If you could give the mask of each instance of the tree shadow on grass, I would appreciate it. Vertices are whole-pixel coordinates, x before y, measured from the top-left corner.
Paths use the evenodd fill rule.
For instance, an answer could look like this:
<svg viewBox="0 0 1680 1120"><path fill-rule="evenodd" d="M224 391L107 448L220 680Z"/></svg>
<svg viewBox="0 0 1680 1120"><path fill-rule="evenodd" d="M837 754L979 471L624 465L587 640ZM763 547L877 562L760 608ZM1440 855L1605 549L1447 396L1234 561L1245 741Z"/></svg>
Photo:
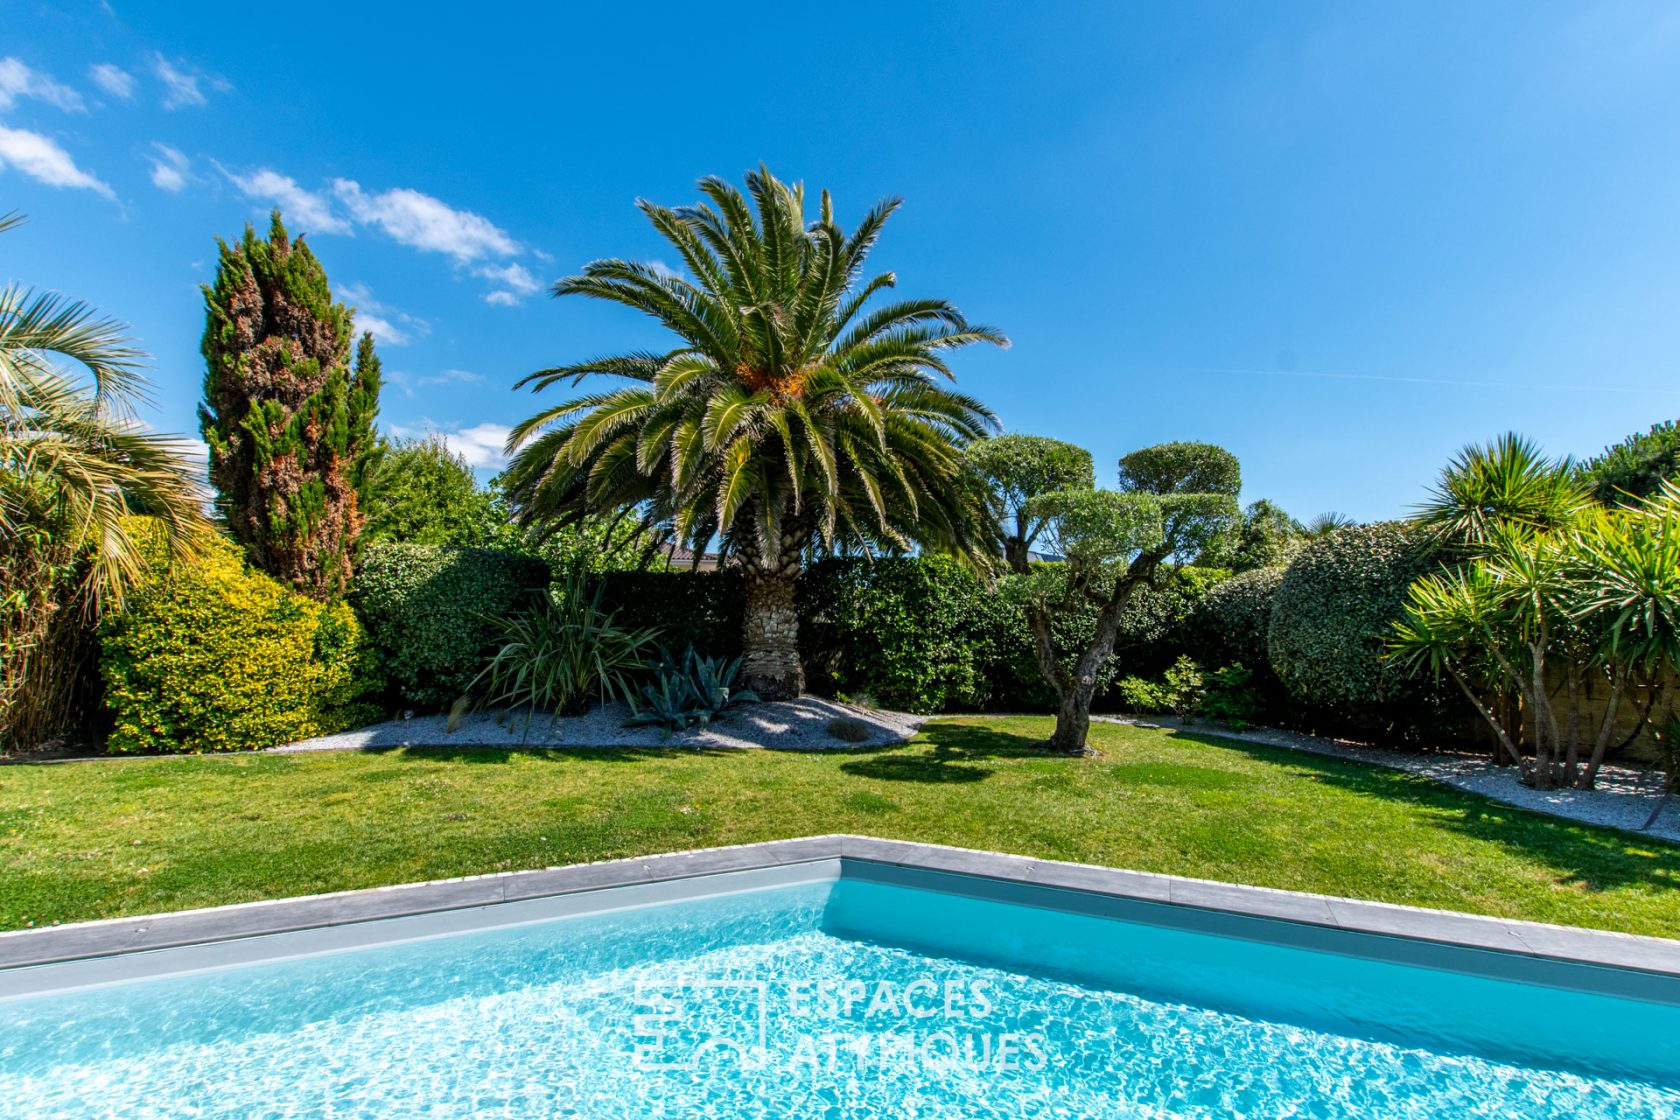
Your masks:
<svg viewBox="0 0 1680 1120"><path fill-rule="evenodd" d="M1239 752L1258 761L1287 767L1306 780L1332 786L1358 795L1407 804L1419 810L1418 817L1432 827L1489 843L1546 867L1570 883L1591 892L1630 886L1680 887L1680 846L1657 838L1589 825L1510 805L1418 775L1366 763L1224 738L1217 735L1171 730L1170 737Z"/></svg>
<svg viewBox="0 0 1680 1120"><path fill-rule="evenodd" d="M971 783L987 780L995 772L993 768L980 764L987 760L1011 758L1056 758L1038 748L1035 739L980 723L937 723L926 726L914 745L923 748L911 751L912 743L877 749L870 756L842 763L839 770L850 775L879 780L936 784Z"/></svg>

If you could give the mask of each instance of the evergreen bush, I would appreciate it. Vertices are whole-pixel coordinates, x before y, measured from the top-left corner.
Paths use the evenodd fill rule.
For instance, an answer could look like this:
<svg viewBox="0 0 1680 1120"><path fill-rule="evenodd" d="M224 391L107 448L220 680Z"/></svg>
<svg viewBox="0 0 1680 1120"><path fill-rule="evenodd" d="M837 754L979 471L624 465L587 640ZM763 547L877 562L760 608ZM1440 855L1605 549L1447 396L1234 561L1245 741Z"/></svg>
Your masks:
<svg viewBox="0 0 1680 1120"><path fill-rule="evenodd" d="M248 567L236 546L221 537L209 543L201 560L166 573L161 541L152 533L152 576L128 597L123 611L108 618L102 629L100 667L114 724L107 745L112 752L200 752L259 749L355 726L378 718L379 708L366 699L380 687L374 658L358 620L345 603L321 604Z"/></svg>
<svg viewBox="0 0 1680 1120"><path fill-rule="evenodd" d="M392 543L370 547L362 558L351 600L378 654L380 665L399 701L423 709L445 709L467 691L497 646L498 622L537 603L551 580L547 563L530 556L484 549Z"/></svg>

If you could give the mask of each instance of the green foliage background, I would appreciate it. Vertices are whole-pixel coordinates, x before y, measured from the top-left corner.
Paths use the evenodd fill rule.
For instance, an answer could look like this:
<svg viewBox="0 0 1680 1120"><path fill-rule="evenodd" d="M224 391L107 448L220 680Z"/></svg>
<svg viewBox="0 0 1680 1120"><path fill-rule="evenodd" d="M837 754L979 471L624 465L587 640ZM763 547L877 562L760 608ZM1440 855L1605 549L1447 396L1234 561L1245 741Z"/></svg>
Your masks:
<svg viewBox="0 0 1680 1120"><path fill-rule="evenodd" d="M498 620L532 603L546 591L550 580L550 567L539 558L494 550L386 542L368 549L362 560L351 600L379 654L380 665L398 701L424 709L444 709L463 694L486 662L496 642Z"/></svg>
<svg viewBox="0 0 1680 1120"><path fill-rule="evenodd" d="M1423 689L1383 657L1396 621L1402 617L1408 589L1413 580L1439 566L1427 532L1413 523L1380 522L1343 529L1307 546L1290 565L1275 591L1267 642L1270 666L1295 698L1314 707L1349 718L1369 717L1404 701L1421 701Z"/></svg>

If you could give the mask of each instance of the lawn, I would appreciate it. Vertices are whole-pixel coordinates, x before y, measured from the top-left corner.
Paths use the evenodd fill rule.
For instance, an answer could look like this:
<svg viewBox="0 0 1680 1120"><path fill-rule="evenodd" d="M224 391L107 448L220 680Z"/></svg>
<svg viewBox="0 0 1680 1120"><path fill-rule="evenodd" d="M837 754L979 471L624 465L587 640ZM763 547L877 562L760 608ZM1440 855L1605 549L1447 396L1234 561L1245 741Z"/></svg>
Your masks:
<svg viewBox="0 0 1680 1120"><path fill-rule="evenodd" d="M1201 736L1097 724L1090 732L1100 758L1045 757L1028 746L1049 729L1044 718L978 716L938 721L904 748L826 753L647 751L500 751L468 748L360 753L138 759L0 767L0 928L20 927L829 832L850 832L1638 933L1680 936L1680 847L1541 817L1400 773Z"/></svg>

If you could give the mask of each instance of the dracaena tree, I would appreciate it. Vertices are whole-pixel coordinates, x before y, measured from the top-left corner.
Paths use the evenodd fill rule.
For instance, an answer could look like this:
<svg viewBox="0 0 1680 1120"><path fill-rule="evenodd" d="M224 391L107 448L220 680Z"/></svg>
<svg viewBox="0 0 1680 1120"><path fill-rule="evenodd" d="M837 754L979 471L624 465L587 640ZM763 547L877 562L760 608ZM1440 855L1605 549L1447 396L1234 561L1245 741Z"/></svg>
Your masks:
<svg viewBox="0 0 1680 1120"><path fill-rule="evenodd" d="M1161 584L1176 566L1188 562L1239 520L1240 469L1234 455L1210 444L1170 443L1134 451L1121 459L1118 490L1095 489L1089 481L1027 496L1018 523L1062 559L1059 563L1030 565L1024 548L1009 549L1012 575L1005 586L1020 603L1030 627L1037 666L1058 697L1057 721L1046 748L1069 753L1085 753L1092 703L1103 664L1111 656L1123 613L1140 589ZM1010 464L1005 472L983 444L970 450L971 465L993 492L994 501L1007 508L1012 490L1029 474ZM1055 625L1059 616L1093 610L1097 621L1089 639L1077 648L1064 648Z"/></svg>
<svg viewBox="0 0 1680 1120"><path fill-rule="evenodd" d="M672 209L641 200L637 205L681 261L686 274L620 259L598 260L552 287L554 296L583 296L623 305L653 318L673 339L667 348L596 358L538 371L519 382L540 391L601 376L629 383L548 406L512 431L506 485L519 519L540 533L624 512L699 553L713 542L746 579L743 677L764 698L796 697L802 689L793 585L806 556L816 551L930 548L979 553L990 543L984 499L961 470L960 449L995 428L983 404L950 388L949 353L976 342L1007 345L997 330L971 324L947 301L928 298L877 304L874 298L895 284L893 273L865 274L866 260L899 200L881 201L850 232L839 226L825 191L815 220L808 220L803 187L782 183L762 168L746 176L746 194L719 178L699 182L706 201Z"/></svg>
<svg viewBox="0 0 1680 1120"><path fill-rule="evenodd" d="M1647 727L1660 731L1671 708L1674 676L1680 669L1680 492L1670 484L1644 505L1606 510L1593 507L1566 463L1545 458L1529 443L1510 435L1483 447L1468 447L1447 469L1424 516L1460 554L1461 563L1418 580L1410 589L1405 617L1396 626L1388 655L1411 673L1431 672L1453 681L1490 727L1502 753L1520 767L1524 781L1539 788L1592 788L1606 753L1626 745ZM1633 707L1632 731L1625 732L1619 720L1627 707Z"/></svg>

